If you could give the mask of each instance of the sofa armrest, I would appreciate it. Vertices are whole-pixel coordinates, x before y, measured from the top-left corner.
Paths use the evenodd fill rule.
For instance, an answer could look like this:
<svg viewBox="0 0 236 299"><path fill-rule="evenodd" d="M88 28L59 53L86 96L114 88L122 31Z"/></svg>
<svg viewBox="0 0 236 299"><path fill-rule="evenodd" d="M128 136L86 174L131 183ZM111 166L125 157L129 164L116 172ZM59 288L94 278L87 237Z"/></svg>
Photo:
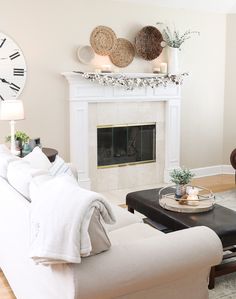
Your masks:
<svg viewBox="0 0 236 299"><path fill-rule="evenodd" d="M76 270L77 280L82 287L80 291L80 296L87 299L94 298L112 298L154 287L160 284L178 280L181 277L185 277L204 270L209 271L211 266L215 265L221 262L223 251L221 242L215 232L206 227L196 227L167 234L164 234L159 237L153 237L143 240L139 240L129 244L113 246L110 250L102 254L83 259L82 264L80 264Z"/></svg>

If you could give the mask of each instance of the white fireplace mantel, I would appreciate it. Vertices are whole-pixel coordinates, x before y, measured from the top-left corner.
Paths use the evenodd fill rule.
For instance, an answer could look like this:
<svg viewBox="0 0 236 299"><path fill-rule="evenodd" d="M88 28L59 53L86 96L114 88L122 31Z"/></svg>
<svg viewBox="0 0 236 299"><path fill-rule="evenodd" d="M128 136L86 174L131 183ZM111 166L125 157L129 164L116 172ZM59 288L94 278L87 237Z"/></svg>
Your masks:
<svg viewBox="0 0 236 299"><path fill-rule="evenodd" d="M132 91L124 89L120 87L107 86L103 86L96 82L92 82L84 78L80 74L73 72L67 72L62 74L68 79L69 87L70 119L70 160L78 170L78 179L81 186L90 190L91 182L89 171L89 163L90 159L89 155L88 124L89 111L88 108L89 103L100 103L131 102L145 102L160 101L165 102L165 155L164 178L165 182L169 182L169 171L174 168L179 166L180 162L180 112L181 104L180 89L179 85L172 84L167 87L160 87L154 88L148 87L136 88ZM147 74L141 74L143 77Z"/></svg>

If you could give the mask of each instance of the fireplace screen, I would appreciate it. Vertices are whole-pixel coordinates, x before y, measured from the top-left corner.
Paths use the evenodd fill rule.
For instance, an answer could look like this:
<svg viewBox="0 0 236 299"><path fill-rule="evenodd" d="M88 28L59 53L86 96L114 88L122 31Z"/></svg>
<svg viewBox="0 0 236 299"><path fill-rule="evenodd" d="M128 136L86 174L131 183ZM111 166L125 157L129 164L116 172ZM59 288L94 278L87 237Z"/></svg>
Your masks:
<svg viewBox="0 0 236 299"><path fill-rule="evenodd" d="M135 125L103 127L97 127L97 145L98 167L118 166L128 164L150 162L154 162L156 159L156 124L146 124L142 125Z"/></svg>

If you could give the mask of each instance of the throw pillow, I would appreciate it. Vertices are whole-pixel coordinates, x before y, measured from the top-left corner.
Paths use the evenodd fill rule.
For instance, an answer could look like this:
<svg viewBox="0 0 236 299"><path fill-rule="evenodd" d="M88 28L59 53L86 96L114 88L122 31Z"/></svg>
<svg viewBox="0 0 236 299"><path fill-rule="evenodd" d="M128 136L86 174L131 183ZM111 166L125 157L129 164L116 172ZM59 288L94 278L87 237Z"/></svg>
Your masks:
<svg viewBox="0 0 236 299"><path fill-rule="evenodd" d="M0 147L0 177L4 178L5 180L7 177L7 172L8 164L13 161L17 160L21 159L20 158L12 154L7 147L3 144L1 144Z"/></svg>
<svg viewBox="0 0 236 299"><path fill-rule="evenodd" d="M59 155L57 155L55 161L51 164L51 168L49 169L49 173L53 176L57 176L63 174L67 174L71 176L75 176L74 175L69 164L64 161Z"/></svg>
<svg viewBox="0 0 236 299"><path fill-rule="evenodd" d="M27 199L30 201L29 190L29 186L31 181L34 177L44 175L48 173L44 170L40 169L32 168L29 162L22 159L16 161L14 161L9 164L7 170L7 178L10 185L20 193Z"/></svg>
<svg viewBox="0 0 236 299"><path fill-rule="evenodd" d="M24 160L29 162L32 168L42 169L44 170L48 170L51 168L51 164L46 155L42 152L41 148L37 147L35 147L32 152L25 156L23 159Z"/></svg>

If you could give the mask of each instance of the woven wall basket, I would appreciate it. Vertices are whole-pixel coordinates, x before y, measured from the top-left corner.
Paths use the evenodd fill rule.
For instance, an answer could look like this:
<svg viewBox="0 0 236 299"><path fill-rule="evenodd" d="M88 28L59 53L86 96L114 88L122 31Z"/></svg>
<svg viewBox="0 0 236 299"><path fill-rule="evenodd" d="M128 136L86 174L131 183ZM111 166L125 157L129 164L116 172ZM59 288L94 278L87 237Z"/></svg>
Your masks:
<svg viewBox="0 0 236 299"><path fill-rule="evenodd" d="M113 64L119 67L125 67L129 65L132 62L135 55L135 51L134 47L131 42L126 39L122 38L118 38L116 44L114 48L109 56Z"/></svg>
<svg viewBox="0 0 236 299"><path fill-rule="evenodd" d="M161 53L163 49L162 45L161 47L161 41L162 43L163 39L161 32L155 27L151 26L146 26L141 29L138 33L135 39L135 46L137 55L141 57L146 60L152 60L158 57Z"/></svg>
<svg viewBox="0 0 236 299"><path fill-rule="evenodd" d="M93 59L94 59L95 55L93 48L91 46L85 45L86 46L82 46L78 48L77 52L77 56L80 62L84 63L85 64L90 64Z"/></svg>
<svg viewBox="0 0 236 299"><path fill-rule="evenodd" d="M92 32L90 36L90 43L95 52L100 55L109 55L113 49L116 43L117 37L116 39L116 35L112 29L108 27L104 26L97 26Z"/></svg>

